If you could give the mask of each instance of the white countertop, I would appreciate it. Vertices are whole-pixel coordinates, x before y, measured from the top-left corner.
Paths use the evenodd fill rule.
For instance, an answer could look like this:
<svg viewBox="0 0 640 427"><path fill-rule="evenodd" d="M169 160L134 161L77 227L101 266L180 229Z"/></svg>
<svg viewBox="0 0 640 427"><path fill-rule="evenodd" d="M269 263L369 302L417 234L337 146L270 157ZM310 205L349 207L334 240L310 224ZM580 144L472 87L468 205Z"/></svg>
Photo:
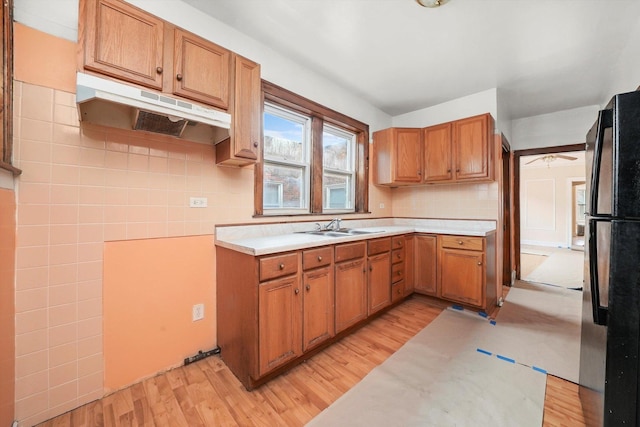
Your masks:
<svg viewBox="0 0 640 427"><path fill-rule="evenodd" d="M488 220L455 220L395 219L388 219L358 220L343 220L341 227L372 232L367 234L349 235L337 237L309 234L303 232L314 230L315 222L279 224L270 224L239 226L228 226L216 227L215 245L255 256L362 240L399 235L416 232L420 233L477 236L485 236L495 233L496 221Z"/></svg>

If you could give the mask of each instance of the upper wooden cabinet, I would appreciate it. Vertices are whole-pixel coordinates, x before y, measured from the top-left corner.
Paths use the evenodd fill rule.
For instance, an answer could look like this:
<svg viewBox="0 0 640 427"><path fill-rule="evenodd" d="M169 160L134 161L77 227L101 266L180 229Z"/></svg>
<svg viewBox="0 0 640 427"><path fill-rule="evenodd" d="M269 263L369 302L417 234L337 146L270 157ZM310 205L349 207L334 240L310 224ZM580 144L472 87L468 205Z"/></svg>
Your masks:
<svg viewBox="0 0 640 427"><path fill-rule="evenodd" d="M171 77L174 94L219 107L226 110L229 105L229 99L231 52L204 39L187 32L181 29L175 28L174 32L173 73Z"/></svg>
<svg viewBox="0 0 640 427"><path fill-rule="evenodd" d="M81 0L80 5L79 38L84 44L84 68L102 73L158 90L162 89L164 66L163 58L164 44L164 21L121 1L115 0Z"/></svg>
<svg viewBox="0 0 640 427"><path fill-rule="evenodd" d="M493 120L489 113L420 129L414 128L390 128L374 133L374 183L379 185L396 186L429 183L444 183L493 180Z"/></svg>
<svg viewBox="0 0 640 427"><path fill-rule="evenodd" d="M452 131L452 123L446 123L440 125L429 127L423 129L424 151L424 182L444 182L453 180L454 176L451 139Z"/></svg>
<svg viewBox="0 0 640 427"><path fill-rule="evenodd" d="M493 120L489 114L484 114L453 122L453 147L455 163L455 178L457 181L468 180L480 180L493 179L492 168L493 164L492 160L493 156L492 144L493 132Z"/></svg>
<svg viewBox="0 0 640 427"><path fill-rule="evenodd" d="M422 180L422 137L420 129L408 128L391 128L379 131L373 133L375 162L374 183L381 185L400 185L419 184Z"/></svg>
<svg viewBox="0 0 640 427"><path fill-rule="evenodd" d="M216 164L239 166L257 162L262 132L262 107L260 65L238 55L233 55L233 79L234 95L231 102L230 111L234 120L230 134L230 138L216 145Z"/></svg>
<svg viewBox="0 0 640 427"><path fill-rule="evenodd" d="M190 33L126 3L120 0L81 0L80 39L84 44L84 60L82 65L85 69L106 74L113 77L201 102L226 110L229 105L231 52L207 40Z"/></svg>

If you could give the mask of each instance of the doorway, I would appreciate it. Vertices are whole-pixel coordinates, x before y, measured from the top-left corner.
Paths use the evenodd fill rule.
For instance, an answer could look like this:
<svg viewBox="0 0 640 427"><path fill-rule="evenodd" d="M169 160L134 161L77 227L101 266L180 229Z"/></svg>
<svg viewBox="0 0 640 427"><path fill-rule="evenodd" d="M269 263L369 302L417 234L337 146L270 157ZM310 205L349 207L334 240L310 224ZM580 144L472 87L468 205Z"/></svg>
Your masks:
<svg viewBox="0 0 640 427"><path fill-rule="evenodd" d="M541 233L546 233L545 240L538 241L530 237L530 235L525 235L527 243L539 243L543 242L551 248L557 241L549 238L552 230L555 226L556 216L550 212L550 207L535 206L530 203L542 203L546 200L550 203L549 193L546 189L550 182L543 182L548 178L541 177L538 181L534 179L524 190L530 192L531 198L529 202L521 200L522 186L522 159L527 157L529 163L537 162L540 168L552 167L550 163L572 151L579 152L584 152L584 144L576 144L572 145L514 151L513 174L514 178L513 183L513 241L514 245L513 262L517 279L523 279L522 272L522 254L521 256L523 226L522 222L523 210L530 223L525 225L531 230L538 229ZM537 156L538 160L534 157L527 156Z"/></svg>

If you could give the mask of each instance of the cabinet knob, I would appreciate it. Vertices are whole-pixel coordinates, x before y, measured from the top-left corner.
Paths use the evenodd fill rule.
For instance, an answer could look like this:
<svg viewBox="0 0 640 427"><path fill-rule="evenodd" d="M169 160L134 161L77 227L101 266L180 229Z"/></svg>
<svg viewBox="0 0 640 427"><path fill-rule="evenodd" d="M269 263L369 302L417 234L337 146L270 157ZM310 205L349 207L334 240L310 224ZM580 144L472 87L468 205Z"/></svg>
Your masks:
<svg viewBox="0 0 640 427"><path fill-rule="evenodd" d="M460 245L463 245L463 241L459 240L457 243Z"/></svg>
<svg viewBox="0 0 640 427"><path fill-rule="evenodd" d="M456 172L460 172L460 171L459 167L457 170L456 168Z"/></svg>
<svg viewBox="0 0 640 427"><path fill-rule="evenodd" d="M320 263L322 260L322 256L318 256L317 259Z"/></svg>
<svg viewBox="0 0 640 427"><path fill-rule="evenodd" d="M397 289L397 293L400 294L401 292L401 290L399 289Z"/></svg>
<svg viewBox="0 0 640 427"><path fill-rule="evenodd" d="M397 274L399 276L402 274L401 271L397 271L396 275Z"/></svg>
<svg viewBox="0 0 640 427"><path fill-rule="evenodd" d="M298 295L300 291L298 291L300 290L296 288L294 292L297 296Z"/></svg>
<svg viewBox="0 0 640 427"><path fill-rule="evenodd" d="M399 253L397 253L396 256L397 258L401 258L401 254Z"/></svg>
<svg viewBox="0 0 640 427"><path fill-rule="evenodd" d="M256 149L259 145L259 144L256 140L254 143L253 141L253 145Z"/></svg>
<svg viewBox="0 0 640 427"><path fill-rule="evenodd" d="M373 267L371 266L369 266L369 271L372 271L373 269Z"/></svg>
<svg viewBox="0 0 640 427"><path fill-rule="evenodd" d="M447 173L450 173L451 171L451 169L447 169Z"/></svg>
<svg viewBox="0 0 640 427"><path fill-rule="evenodd" d="M177 74L176 77L177 80L180 81L184 78L183 77L182 74Z"/></svg>
<svg viewBox="0 0 640 427"><path fill-rule="evenodd" d="M418 177L419 176L421 176L421 172L419 169L417 172Z"/></svg>
<svg viewBox="0 0 640 427"><path fill-rule="evenodd" d="M282 262L280 265L279 263L279 269L282 270L283 270L285 266Z"/></svg>
<svg viewBox="0 0 640 427"><path fill-rule="evenodd" d="M478 261L477 264L479 266L483 265L482 264L482 261Z"/></svg>
<svg viewBox="0 0 640 427"><path fill-rule="evenodd" d="M163 70L163 68L159 66L156 69L157 74L162 74Z"/></svg>
<svg viewBox="0 0 640 427"><path fill-rule="evenodd" d="M308 283L306 286L306 290L309 291L310 291L310 286Z"/></svg>

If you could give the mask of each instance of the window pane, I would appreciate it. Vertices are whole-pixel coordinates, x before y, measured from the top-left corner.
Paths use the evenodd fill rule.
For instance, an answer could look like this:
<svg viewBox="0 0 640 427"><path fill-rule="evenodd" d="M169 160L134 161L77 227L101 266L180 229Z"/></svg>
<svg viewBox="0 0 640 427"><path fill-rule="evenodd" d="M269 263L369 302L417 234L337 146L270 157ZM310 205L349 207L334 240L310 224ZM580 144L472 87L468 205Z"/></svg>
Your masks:
<svg viewBox="0 0 640 427"><path fill-rule="evenodd" d="M270 203L275 204L274 192L276 187L282 187L276 191L282 193L277 207L295 209L306 208L304 169L300 168L288 167L279 165L265 164L264 171L263 200L263 204L265 208L276 207L267 205Z"/></svg>
<svg viewBox="0 0 640 427"><path fill-rule="evenodd" d="M306 138L306 128L303 117L296 120L296 117L289 118L283 117L275 111L273 113L265 111L264 116L264 155L265 159L301 162L304 162L304 142Z"/></svg>
<svg viewBox="0 0 640 427"><path fill-rule="evenodd" d="M337 170L350 171L353 169L351 158L352 147L354 140L354 135L345 132L325 125L323 132L323 167Z"/></svg>
<svg viewBox="0 0 640 427"><path fill-rule="evenodd" d="M265 182L264 187L263 198L264 208L282 208L283 202L283 187L282 183Z"/></svg>
<svg viewBox="0 0 640 427"><path fill-rule="evenodd" d="M326 209L351 209L351 176L344 176L332 174L325 174L323 177L323 207Z"/></svg>

